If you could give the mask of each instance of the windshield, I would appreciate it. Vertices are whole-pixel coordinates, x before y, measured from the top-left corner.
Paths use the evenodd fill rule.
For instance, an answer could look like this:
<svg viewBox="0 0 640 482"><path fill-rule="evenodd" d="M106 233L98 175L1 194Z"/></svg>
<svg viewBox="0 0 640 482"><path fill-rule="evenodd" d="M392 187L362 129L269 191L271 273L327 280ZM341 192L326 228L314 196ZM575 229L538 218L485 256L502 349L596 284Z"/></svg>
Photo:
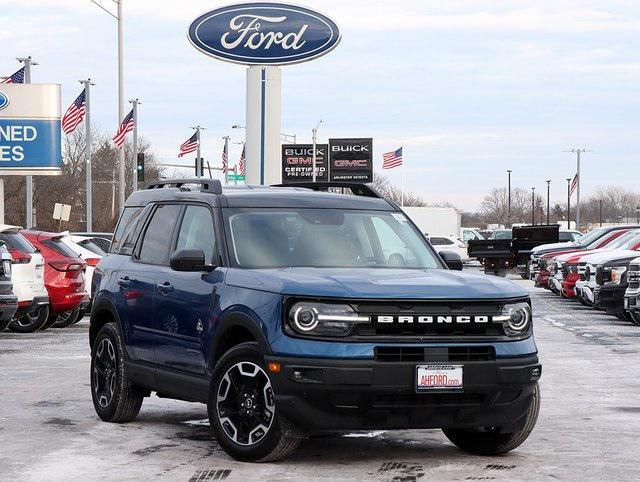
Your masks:
<svg viewBox="0 0 640 482"><path fill-rule="evenodd" d="M512 230L500 230L498 231L494 231L494 232L491 237L491 239L512 239Z"/></svg>
<svg viewBox="0 0 640 482"><path fill-rule="evenodd" d="M409 268L422 269L443 267L424 238L401 213L357 210L264 208L224 209L225 222L232 265L245 268L283 268L288 267L347 268L360 267L383 268Z"/></svg>
<svg viewBox="0 0 640 482"><path fill-rule="evenodd" d="M605 232L607 232L608 228L598 228L589 232L582 237L574 243L578 246L586 247L603 236Z"/></svg>

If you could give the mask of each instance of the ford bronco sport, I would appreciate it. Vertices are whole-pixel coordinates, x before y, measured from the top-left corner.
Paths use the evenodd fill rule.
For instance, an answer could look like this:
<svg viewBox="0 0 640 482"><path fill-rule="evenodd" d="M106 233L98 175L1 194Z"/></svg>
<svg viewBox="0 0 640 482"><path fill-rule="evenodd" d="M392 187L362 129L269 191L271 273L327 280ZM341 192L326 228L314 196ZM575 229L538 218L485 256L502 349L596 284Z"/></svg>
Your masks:
<svg viewBox="0 0 640 482"><path fill-rule="evenodd" d="M297 189L278 186L222 188L218 180L189 180L161 181L131 195L120 217L109 254L98 264L93 279L94 306L90 320L91 388L95 410L101 419L112 422L132 422L149 394L207 404L210 423L221 447L236 460L271 461L287 457L307 434L374 429L440 429L459 448L478 454L497 454L513 450L525 440L536 423L540 400L538 381L541 371L532 331L532 313L528 293L512 282L479 274L463 273L460 258L447 252L438 254L400 208L367 185L318 183ZM334 186L351 190L352 195L323 192Z"/></svg>

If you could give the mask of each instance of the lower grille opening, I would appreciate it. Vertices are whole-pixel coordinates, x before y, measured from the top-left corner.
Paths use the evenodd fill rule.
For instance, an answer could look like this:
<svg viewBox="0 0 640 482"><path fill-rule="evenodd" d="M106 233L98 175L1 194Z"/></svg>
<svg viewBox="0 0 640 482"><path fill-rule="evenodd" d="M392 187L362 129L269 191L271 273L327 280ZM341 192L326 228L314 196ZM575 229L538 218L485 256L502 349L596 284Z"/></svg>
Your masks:
<svg viewBox="0 0 640 482"><path fill-rule="evenodd" d="M408 347L375 347L374 353L376 361L385 362L455 362L478 361L491 361L496 359L495 350L492 346L473 346L469 347L444 347L440 348Z"/></svg>

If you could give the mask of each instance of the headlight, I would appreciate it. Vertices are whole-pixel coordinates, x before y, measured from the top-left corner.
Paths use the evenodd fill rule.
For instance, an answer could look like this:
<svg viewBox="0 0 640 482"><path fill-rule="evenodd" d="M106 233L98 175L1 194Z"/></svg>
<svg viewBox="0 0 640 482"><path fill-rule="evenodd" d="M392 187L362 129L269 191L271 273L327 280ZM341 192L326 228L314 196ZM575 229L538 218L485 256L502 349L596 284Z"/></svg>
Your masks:
<svg viewBox="0 0 640 482"><path fill-rule="evenodd" d="M503 307L502 314L493 318L495 321L503 323L503 329L508 336L519 336L528 332L532 324L532 311L530 305L524 301L520 303L508 304Z"/></svg>
<svg viewBox="0 0 640 482"><path fill-rule="evenodd" d="M627 270L627 266L620 266L622 267L617 267L605 268L605 282L613 284L620 284L623 275ZM607 275L607 271L609 274Z"/></svg>
<svg viewBox="0 0 640 482"><path fill-rule="evenodd" d="M350 305L342 304L335 304L311 302L298 302L290 307L287 319L287 327L297 334L308 336L344 337L349 335L357 324L363 324L370 323L370 316L359 316Z"/></svg>

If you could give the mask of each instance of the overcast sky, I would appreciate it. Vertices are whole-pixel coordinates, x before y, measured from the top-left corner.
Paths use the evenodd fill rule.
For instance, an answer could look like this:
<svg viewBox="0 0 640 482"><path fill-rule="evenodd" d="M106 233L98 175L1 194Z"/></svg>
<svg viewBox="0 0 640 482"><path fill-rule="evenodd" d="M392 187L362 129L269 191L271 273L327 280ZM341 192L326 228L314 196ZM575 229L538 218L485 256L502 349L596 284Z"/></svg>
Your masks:
<svg viewBox="0 0 640 482"><path fill-rule="evenodd" d="M639 191L640 2L601 0L550 1L466 0L428 1L296 0L331 16L342 30L342 42L335 51L315 61L282 68L283 132L296 133L300 142L310 141L311 129L319 119L324 119L319 138L373 136L375 163L379 169L383 152L404 146L407 187L429 201L448 201L464 209L474 209L491 187L506 185L506 169L513 169L513 186L545 190L545 179L552 179L552 199L565 200L566 179L575 173L575 157L562 151L576 146L594 149L584 156L583 189L588 193L601 185L618 185ZM243 133L229 127L244 122L245 68L206 57L190 46L185 33L190 22L201 13L231 1L125 0L125 89L127 98L140 97L140 130L164 162L176 162L178 146L193 132L188 128L198 123L208 128L202 139L205 159L218 161L224 134L239 142ZM8 75L20 67L13 57L31 55L41 64L33 69L33 82L63 83L63 111L81 90L76 80L90 76L97 84L92 92L93 119L98 127L112 132L117 127L116 54L116 22L88 0L0 0L2 21L0 75ZM240 146L232 144L231 163L239 156ZM399 168L389 174L399 185Z"/></svg>

